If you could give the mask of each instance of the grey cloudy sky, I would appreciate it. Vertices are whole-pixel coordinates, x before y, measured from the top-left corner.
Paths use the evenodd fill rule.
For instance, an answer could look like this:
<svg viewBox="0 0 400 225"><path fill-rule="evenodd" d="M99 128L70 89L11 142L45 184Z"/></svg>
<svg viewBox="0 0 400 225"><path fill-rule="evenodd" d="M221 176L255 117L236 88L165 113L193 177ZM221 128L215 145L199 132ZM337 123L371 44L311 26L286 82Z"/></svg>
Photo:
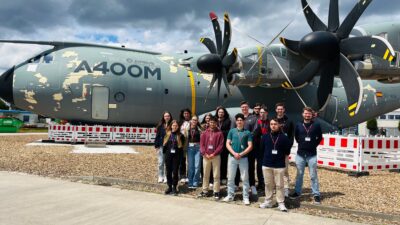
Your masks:
<svg viewBox="0 0 400 225"><path fill-rule="evenodd" d="M295 20L282 35L294 39L299 39L310 31L302 12L300 0L234 0L212 1L187 0L183 1L163 0L61 0L0 0L0 39L64 41L75 41L119 45L123 44L128 47L161 52L181 52L185 49L191 51L207 51L199 42L200 37L206 36L213 37L212 27L208 15L210 11L215 11L222 21L224 11L229 13L233 28L232 42L231 47L243 47L260 44L247 36L247 34L266 44L290 21ZM398 0L374 0L361 18L358 24L373 23L392 21L400 21L400 6ZM0 71L5 69L39 52L44 46L29 46L9 44L0 44ZM310 0L310 5L323 21L326 22L329 4L329 0ZM339 0L340 8L340 16L342 21L358 0Z"/></svg>

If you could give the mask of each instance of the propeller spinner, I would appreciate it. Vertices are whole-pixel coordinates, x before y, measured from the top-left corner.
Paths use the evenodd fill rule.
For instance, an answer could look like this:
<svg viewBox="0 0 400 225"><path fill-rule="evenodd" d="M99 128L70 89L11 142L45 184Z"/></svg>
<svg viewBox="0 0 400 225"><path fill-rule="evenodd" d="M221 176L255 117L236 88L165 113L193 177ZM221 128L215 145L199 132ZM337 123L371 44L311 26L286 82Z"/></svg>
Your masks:
<svg viewBox="0 0 400 225"><path fill-rule="evenodd" d="M358 113L363 95L362 82L358 73L346 56L358 54L371 54L383 57L386 60L391 61L395 58L394 50L386 40L380 37L373 36L349 37L349 34L360 17L372 0L360 0L340 25L339 21L338 0L331 0L329 8L328 27L321 21L308 4L306 0L301 0L305 16L309 25L313 31L305 36L299 41L294 41L280 37L280 41L294 54L299 54L310 60L308 64L291 80L293 87L299 87L310 81L316 74L320 74L320 79L317 93L318 105L319 109L323 109L327 103L332 92L334 79L334 75L339 75L344 86L347 97L349 114L351 117ZM285 81L284 87L289 87L288 83Z"/></svg>
<svg viewBox="0 0 400 225"><path fill-rule="evenodd" d="M200 42L204 44L210 52L210 54L206 54L200 57L197 62L197 67L203 72L208 73L212 73L213 75L208 94L209 95L216 81L218 81L217 89L218 97L218 101L219 101L221 82L222 84L222 79L229 94L231 94L227 78L227 73L232 65L236 62L237 54L237 50L235 47L229 55L227 54L228 50L231 40L231 26L229 17L227 13L224 14L224 36L222 41L222 35L219 23L218 18L214 12L210 12L210 18L214 29L216 44L209 38L201 38Z"/></svg>

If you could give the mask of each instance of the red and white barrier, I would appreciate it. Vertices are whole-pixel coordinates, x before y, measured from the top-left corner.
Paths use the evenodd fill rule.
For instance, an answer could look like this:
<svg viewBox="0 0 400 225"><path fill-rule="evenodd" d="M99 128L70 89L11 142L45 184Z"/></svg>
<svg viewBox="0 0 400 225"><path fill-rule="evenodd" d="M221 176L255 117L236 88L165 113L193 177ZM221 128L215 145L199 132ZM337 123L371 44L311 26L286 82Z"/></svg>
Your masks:
<svg viewBox="0 0 400 225"><path fill-rule="evenodd" d="M347 171L360 172L375 170L400 169L400 151L399 146L400 142L400 138L372 137L348 137L337 135L323 135L323 139L317 149L317 161L319 166L334 168ZM297 150L297 143L295 142L291 150L291 153L288 160L294 163Z"/></svg>
<svg viewBox="0 0 400 225"><path fill-rule="evenodd" d="M129 127L114 127L113 130L113 135L112 142L119 143L150 143L148 137L148 129L150 128Z"/></svg>
<svg viewBox="0 0 400 225"><path fill-rule="evenodd" d="M98 126L85 126L63 125L59 125L53 124L49 126L48 137L49 135L49 140L53 140L57 142L79 142L98 141L112 143L153 143L155 138L155 128L129 127Z"/></svg>
<svg viewBox="0 0 400 225"><path fill-rule="evenodd" d="M67 125L59 125L53 124L49 126L49 129L48 134L49 140L52 140L56 142L74 142L75 138L75 130L74 132L75 126Z"/></svg>

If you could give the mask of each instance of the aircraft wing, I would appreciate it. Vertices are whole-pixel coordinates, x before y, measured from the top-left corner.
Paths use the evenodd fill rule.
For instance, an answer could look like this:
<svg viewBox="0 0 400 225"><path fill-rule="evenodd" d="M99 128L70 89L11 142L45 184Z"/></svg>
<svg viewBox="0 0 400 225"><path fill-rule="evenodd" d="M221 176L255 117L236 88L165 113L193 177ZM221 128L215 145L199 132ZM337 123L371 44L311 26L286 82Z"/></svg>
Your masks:
<svg viewBox="0 0 400 225"><path fill-rule="evenodd" d="M94 47L105 48L122 50L129 51L137 52L155 55L159 55L162 53L148 51L133 49L122 47L113 46L97 44L86 43L76 42L70 42L50 41L39 41L19 40L1 40L0 38L0 43L4 43L23 44L46 45L48 45L53 46L57 48L72 47Z"/></svg>

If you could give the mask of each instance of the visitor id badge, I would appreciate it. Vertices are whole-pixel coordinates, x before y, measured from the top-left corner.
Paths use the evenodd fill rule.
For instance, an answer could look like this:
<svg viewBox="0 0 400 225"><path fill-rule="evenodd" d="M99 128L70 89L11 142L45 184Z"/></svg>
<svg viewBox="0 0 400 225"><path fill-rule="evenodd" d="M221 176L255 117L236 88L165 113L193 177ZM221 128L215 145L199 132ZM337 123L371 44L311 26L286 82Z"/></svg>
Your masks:
<svg viewBox="0 0 400 225"><path fill-rule="evenodd" d="M175 149L173 147L170 152L173 153L175 153Z"/></svg>
<svg viewBox="0 0 400 225"><path fill-rule="evenodd" d="M194 147L196 145L193 143L189 143L189 147Z"/></svg>
<svg viewBox="0 0 400 225"><path fill-rule="evenodd" d="M310 137L306 137L305 140L306 141L308 142L312 140L311 139Z"/></svg>
<svg viewBox="0 0 400 225"><path fill-rule="evenodd" d="M213 150L214 148L214 146L212 145L208 145L208 149Z"/></svg>
<svg viewBox="0 0 400 225"><path fill-rule="evenodd" d="M272 152L273 155L275 155L279 152L275 149L273 149Z"/></svg>

